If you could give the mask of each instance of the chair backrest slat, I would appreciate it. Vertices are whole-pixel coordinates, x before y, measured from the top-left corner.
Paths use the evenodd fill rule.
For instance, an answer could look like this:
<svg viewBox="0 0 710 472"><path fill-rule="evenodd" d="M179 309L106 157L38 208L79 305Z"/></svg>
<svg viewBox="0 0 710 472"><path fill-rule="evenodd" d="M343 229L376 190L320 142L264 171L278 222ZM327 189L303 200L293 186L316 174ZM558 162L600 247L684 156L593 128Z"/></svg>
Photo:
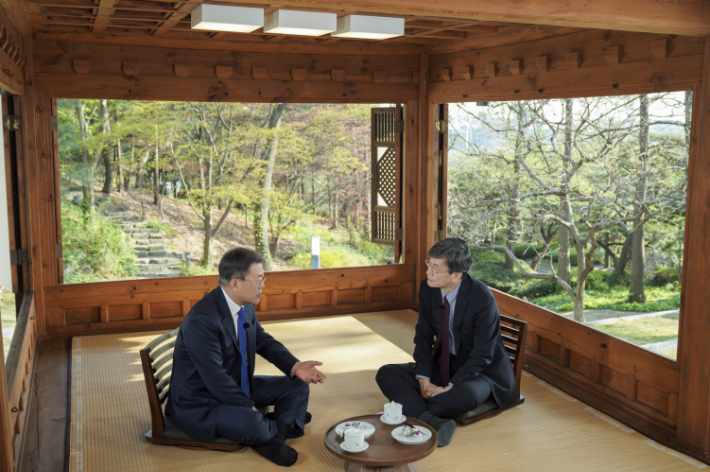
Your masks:
<svg viewBox="0 0 710 472"><path fill-rule="evenodd" d="M168 374L172 372L172 362L169 363L169 364L165 366L159 371L155 374L156 381L159 381L164 379L166 375L166 373Z"/></svg>
<svg viewBox="0 0 710 472"><path fill-rule="evenodd" d="M174 349L175 343L175 341L172 341L161 346L150 353L151 362L152 361L154 361L160 357L162 353L170 352Z"/></svg>
<svg viewBox="0 0 710 472"><path fill-rule="evenodd" d="M175 341L169 341L178 335L179 327L151 341L144 349L140 350L141 361L143 369L151 414L152 430L152 437L161 439L164 435L165 423L163 415L162 406L169 392L169 382L171 377L173 353Z"/></svg>
<svg viewBox="0 0 710 472"><path fill-rule="evenodd" d="M500 330L514 370L518 397L520 397L520 387L522 372L523 362L521 362L524 352L527 333L527 322L522 320L502 315L500 315L501 321Z"/></svg>
<svg viewBox="0 0 710 472"><path fill-rule="evenodd" d="M170 339L177 336L179 328L177 328L165 334L160 336L154 340L149 343L144 349L150 352L156 347L161 344Z"/></svg>

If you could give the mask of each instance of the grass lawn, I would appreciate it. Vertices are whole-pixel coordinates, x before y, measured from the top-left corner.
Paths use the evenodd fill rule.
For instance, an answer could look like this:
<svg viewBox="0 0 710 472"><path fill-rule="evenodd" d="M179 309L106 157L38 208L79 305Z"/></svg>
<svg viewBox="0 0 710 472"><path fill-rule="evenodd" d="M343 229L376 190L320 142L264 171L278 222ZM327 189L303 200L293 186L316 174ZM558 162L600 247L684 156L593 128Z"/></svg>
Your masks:
<svg viewBox="0 0 710 472"><path fill-rule="evenodd" d="M646 303L628 303L629 288L615 286L605 290L585 290L584 305L585 309L610 309L622 311L651 312L678 309L680 301L680 288L669 289L664 287L646 287ZM574 306L568 294L560 292L534 299L532 303L557 312L574 310Z"/></svg>
<svg viewBox="0 0 710 472"><path fill-rule="evenodd" d="M637 345L648 344L677 339L678 335L678 314L671 314L660 317L648 318L637 320L623 320L613 324L607 325L594 325L594 328L604 332L618 337ZM669 355L664 352L663 355ZM675 358L675 354L671 357Z"/></svg>
<svg viewBox="0 0 710 472"><path fill-rule="evenodd" d="M0 310L1 324L3 328L15 326L16 322L15 297L14 293L7 291L3 290L2 297L0 300Z"/></svg>

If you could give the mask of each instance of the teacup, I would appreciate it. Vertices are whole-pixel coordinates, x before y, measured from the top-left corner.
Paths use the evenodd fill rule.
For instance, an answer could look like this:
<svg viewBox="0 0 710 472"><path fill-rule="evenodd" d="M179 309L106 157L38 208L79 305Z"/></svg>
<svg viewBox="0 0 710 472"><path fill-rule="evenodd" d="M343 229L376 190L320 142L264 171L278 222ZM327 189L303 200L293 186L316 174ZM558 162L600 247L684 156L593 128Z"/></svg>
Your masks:
<svg viewBox="0 0 710 472"><path fill-rule="evenodd" d="M393 401L384 405L384 414L385 420L389 422L393 422L400 421L402 414L402 405Z"/></svg>
<svg viewBox="0 0 710 472"><path fill-rule="evenodd" d="M364 446L364 435L362 427L356 426L357 427L346 428L343 433L343 437L345 448L351 451L356 451L362 449Z"/></svg>

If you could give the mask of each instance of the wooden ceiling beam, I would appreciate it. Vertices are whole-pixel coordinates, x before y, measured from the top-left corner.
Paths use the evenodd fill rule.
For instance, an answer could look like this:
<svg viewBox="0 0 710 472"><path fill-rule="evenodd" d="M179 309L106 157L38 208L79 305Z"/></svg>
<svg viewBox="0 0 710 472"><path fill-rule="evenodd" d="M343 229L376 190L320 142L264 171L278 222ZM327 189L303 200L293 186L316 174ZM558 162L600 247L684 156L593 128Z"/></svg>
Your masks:
<svg viewBox="0 0 710 472"><path fill-rule="evenodd" d="M650 0L643 2L631 2L627 0L597 0L589 2L562 0L539 0L522 2L518 0L443 0L436 2L428 0L346 0L280 0L280 4L285 8L309 8L319 11L333 11L345 8L362 12L376 12L380 14L426 16L539 25L550 25L563 27L605 29L654 33L702 36L710 35L710 3L705 0L668 1L662 0ZM269 5L272 0L250 0L252 4ZM240 3L231 0L222 3Z"/></svg>
<svg viewBox="0 0 710 472"><path fill-rule="evenodd" d="M190 14L192 10L202 3L201 1L191 0L180 5L173 13L171 13L164 23L157 28L153 33L154 36L162 36L176 26L178 22Z"/></svg>
<svg viewBox="0 0 710 472"><path fill-rule="evenodd" d="M45 23L42 13L40 5L35 1L29 1L29 0L24 3L24 7L27 17L32 25L34 30L40 29L44 27Z"/></svg>
<svg viewBox="0 0 710 472"><path fill-rule="evenodd" d="M111 20L111 16L114 12L113 6L117 0L100 0L97 11L96 16L92 30L92 32L97 34L104 32L108 24Z"/></svg>

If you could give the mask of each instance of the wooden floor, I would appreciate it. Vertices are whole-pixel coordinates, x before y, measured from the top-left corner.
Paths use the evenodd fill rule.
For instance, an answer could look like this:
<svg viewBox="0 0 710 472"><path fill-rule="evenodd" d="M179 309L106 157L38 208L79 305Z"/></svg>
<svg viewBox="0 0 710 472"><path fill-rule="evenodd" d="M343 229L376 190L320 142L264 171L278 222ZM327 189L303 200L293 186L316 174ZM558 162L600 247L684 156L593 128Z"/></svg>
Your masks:
<svg viewBox="0 0 710 472"><path fill-rule="evenodd" d="M457 471L482 470L539 471L690 471L708 466L664 447L569 396L525 371L521 388L527 402L495 418L457 429L450 447L440 449L419 464L420 470ZM384 397L373 387L376 364L406 360L411 354L416 314L409 309L395 312L366 314L309 320L265 323L267 329L299 356L307 352L327 363L324 370L331 376L325 385L313 387L309 410L314 412L314 421L306 435L292 444L301 454L294 470L338 470L339 463L327 454L321 454L323 432L340 413L337 409L346 404L332 397L348 396L352 403L369 411L382 403ZM102 464L101 470L149 470L139 465L160 464L159 470L191 470L196 462L209 463L207 470L232 470L235 464L255 466L265 471L272 467L250 450L242 454L195 452L150 445L142 441L133 421L125 432L117 431L123 451L116 455L106 454L108 448L100 439L91 444L91 422L109 425L113 417L99 418L105 407L92 410L88 399L97 397L88 391L83 405L83 470L93 470L94 464ZM37 376L38 416L30 421L36 427L28 439L22 470L43 471L63 470L66 418L68 349L66 340L53 340L40 344ZM89 390L91 373L88 358L93 355L94 370L101 371L101 352L118 338L121 343L120 355L130 355L127 347L143 341L144 335L134 334L105 341L97 337L83 338L77 343L85 354L83 386ZM125 383L136 398L125 399L126 404L145 402L144 391L136 388L134 374L124 373ZM366 350L360 357L349 358L356 354L360 345ZM144 428L148 419L140 418L139 428ZM348 379L360 379L350 388ZM318 448L318 454L309 451Z"/></svg>

